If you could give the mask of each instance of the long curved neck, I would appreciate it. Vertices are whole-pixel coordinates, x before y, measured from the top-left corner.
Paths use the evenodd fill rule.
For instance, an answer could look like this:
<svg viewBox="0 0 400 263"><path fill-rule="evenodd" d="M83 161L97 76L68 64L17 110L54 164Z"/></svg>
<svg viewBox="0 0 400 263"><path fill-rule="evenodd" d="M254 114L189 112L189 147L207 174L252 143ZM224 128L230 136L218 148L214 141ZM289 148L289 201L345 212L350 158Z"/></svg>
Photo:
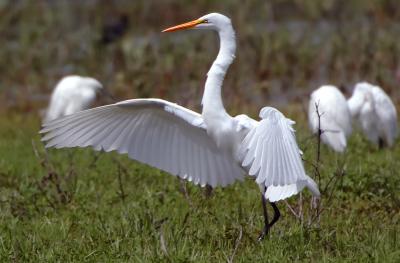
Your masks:
<svg viewBox="0 0 400 263"><path fill-rule="evenodd" d="M363 102L362 98L360 96L356 96L353 94L347 101L348 106L351 116L354 117L358 115L361 109Z"/></svg>
<svg viewBox="0 0 400 263"><path fill-rule="evenodd" d="M354 117L360 114L360 112L364 105L370 101L374 101L373 100L371 97L370 93L366 92L360 92L355 91L351 97L347 101L350 113L351 113L352 117Z"/></svg>
<svg viewBox="0 0 400 263"><path fill-rule="evenodd" d="M207 75L207 79L205 84L205 88L202 100L203 110L202 114L223 115L227 114L224 107L221 95L221 90L224 78L228 69L230 65L233 61L235 57L236 46L235 37L235 33L232 27L227 27L218 31L220 42L220 47L218 55L216 59L213 63Z"/></svg>

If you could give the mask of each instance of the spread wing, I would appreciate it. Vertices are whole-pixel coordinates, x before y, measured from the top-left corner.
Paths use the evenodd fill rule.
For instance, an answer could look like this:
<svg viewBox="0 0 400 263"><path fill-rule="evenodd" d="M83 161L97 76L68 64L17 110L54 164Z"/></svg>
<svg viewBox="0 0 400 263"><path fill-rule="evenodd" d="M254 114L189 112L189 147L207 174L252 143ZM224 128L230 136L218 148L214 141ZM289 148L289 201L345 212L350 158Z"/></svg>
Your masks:
<svg viewBox="0 0 400 263"><path fill-rule="evenodd" d="M249 175L256 177L256 181L259 185L263 185L267 188L266 197L272 201L277 201L288 197L299 192L306 186L316 195L319 195L318 187L312 179L306 175L301 158L299 148L297 144L292 126L294 122L286 118L278 110L268 107L264 107L260 113L261 121L249 131L242 143L239 150L240 156L244 156L242 165L248 169Z"/></svg>
<svg viewBox="0 0 400 263"><path fill-rule="evenodd" d="M84 147L91 146L96 150L103 150L107 152L115 150L120 153L127 153L129 157L201 185L208 184L212 186L225 186L232 183L237 179L243 179L243 170L236 163L229 154L219 150L214 142L207 134L202 117L197 113L167 101L156 99L134 99L83 111L45 123L41 132L45 134L42 140L46 142L46 147L62 148L67 147Z"/></svg>

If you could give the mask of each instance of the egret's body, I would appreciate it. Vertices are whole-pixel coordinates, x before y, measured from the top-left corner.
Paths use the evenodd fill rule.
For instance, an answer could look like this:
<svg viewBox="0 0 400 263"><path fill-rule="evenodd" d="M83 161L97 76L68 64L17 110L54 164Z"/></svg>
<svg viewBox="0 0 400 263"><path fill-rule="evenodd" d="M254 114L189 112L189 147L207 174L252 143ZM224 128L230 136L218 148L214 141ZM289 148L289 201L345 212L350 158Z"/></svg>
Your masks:
<svg viewBox="0 0 400 263"><path fill-rule="evenodd" d="M351 118L350 112L347 103L346 99L339 89L334 86L326 85L316 90L311 94L310 99L308 113L309 125L312 132L316 134L321 130L321 138L322 142L330 146L334 150L338 152L343 152L347 145L347 139L350 135L352 131ZM318 115L319 112L320 118Z"/></svg>
<svg viewBox="0 0 400 263"><path fill-rule="evenodd" d="M51 98L50 103L45 116L45 121L48 121L80 111L87 109L91 107L96 98L96 93L103 88L102 87L101 83L95 79L87 77L75 76L67 76L60 80L54 89Z"/></svg>
<svg viewBox="0 0 400 263"><path fill-rule="evenodd" d="M397 114L395 106L388 95L380 87L365 83L358 83L355 87L352 97L348 101L348 106L353 117L358 121L361 128L366 137L372 142L381 146L393 146L395 138L397 137Z"/></svg>
<svg viewBox="0 0 400 263"><path fill-rule="evenodd" d="M256 121L245 115L233 117L228 114L223 105L221 94L222 83L227 70L234 58L236 48L235 35L229 18L219 14L213 13L196 20L165 30L166 32L187 28L197 28L212 29L218 32L220 39L220 50L217 57L208 73L202 102L203 108L202 115L162 99L139 99L129 100L85 111L45 124L42 133L47 133L42 140L47 141L47 147L79 147L92 146L98 150L110 151L115 150L121 153L127 153L130 157L200 185L225 186L243 178L246 173L255 178L262 191L263 205L267 199L272 202L284 199L297 193L305 187L309 188L315 195L319 195L318 187L312 179L305 174L292 126L293 122L275 109L267 107L262 109L260 113L261 121ZM271 203L275 212L274 219L268 224L264 205L264 213L266 221L262 237L279 217L279 211L274 203Z"/></svg>

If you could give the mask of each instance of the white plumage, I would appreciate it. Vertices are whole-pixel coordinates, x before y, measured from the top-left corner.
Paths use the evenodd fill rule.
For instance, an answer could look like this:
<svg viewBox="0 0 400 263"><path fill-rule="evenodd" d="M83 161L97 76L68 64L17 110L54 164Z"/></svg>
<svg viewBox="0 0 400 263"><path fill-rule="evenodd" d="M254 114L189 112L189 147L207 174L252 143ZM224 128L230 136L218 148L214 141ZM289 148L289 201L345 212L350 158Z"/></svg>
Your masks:
<svg viewBox="0 0 400 263"><path fill-rule="evenodd" d="M220 38L220 51L208 73L202 102L203 110L201 115L177 105L161 99L137 99L125 101L76 113L44 124L41 132L46 134L42 140L47 142L47 147L82 147L91 146L98 150L110 151L115 150L121 153L127 153L130 157L201 185L225 186L243 178L246 173L254 177L261 189L264 207L266 198L272 202L277 201L298 193L305 187L309 188L314 195L319 195L318 187L312 179L305 174L292 126L294 122L286 118L278 110L267 107L262 109L260 113L261 121L256 121L245 115L233 117L226 112L221 97L222 82L228 68L233 61L236 49L235 36L230 19L220 14L213 13L184 24L163 31L167 32L187 28L199 28L216 30ZM266 222L262 238L279 217L279 211L274 203L270 203L276 212L271 223Z"/></svg>
<svg viewBox="0 0 400 263"><path fill-rule="evenodd" d="M102 89L101 83L95 79L88 77L84 77L78 76L72 75L74 76L67 76L61 79L54 89L51 98L49 106L46 112L45 121L48 121L83 110L87 109L91 107L96 98L96 92Z"/></svg>
<svg viewBox="0 0 400 263"><path fill-rule="evenodd" d="M266 198L273 202L287 198L294 194L296 194L306 186L310 189L313 194L319 195L318 188L312 179L306 175L300 155L300 151L297 145L293 127L292 129L293 121L284 117L282 113L275 109L270 107L265 107L260 112L261 121L256 123L248 132L244 140L240 143L240 147L239 151L241 155L245 152L245 156L241 162L250 176L255 176L258 184L266 187Z"/></svg>
<svg viewBox="0 0 400 263"><path fill-rule="evenodd" d="M393 146L395 138L397 137L397 114L395 106L388 95L380 87L369 84L370 83L362 82L364 83L359 83L355 86L352 97L348 100L348 104L351 114L358 122L365 136L372 142L381 146Z"/></svg>
<svg viewBox="0 0 400 263"><path fill-rule="evenodd" d="M42 140L47 141L47 147L61 148L66 147L82 147L91 146L98 150L103 150L107 152L115 150L121 153L127 153L130 158L140 161L203 186L207 184L214 186L225 186L232 183L237 179L243 179L243 170L233 159L231 154L218 149L215 143L208 135L203 119L200 114L164 100L156 99L133 99L80 112L45 124L42 132L47 133Z"/></svg>
<svg viewBox="0 0 400 263"><path fill-rule="evenodd" d="M346 99L339 89L334 86L326 85L327 86L322 86L311 94L310 98L308 114L309 124L311 130L314 134L318 133L318 129L320 128L322 132L321 137L322 142L330 146L334 150L338 152L343 152L347 145L347 139L350 135L352 131L351 116ZM319 121L317 111L317 106L320 116L320 124Z"/></svg>

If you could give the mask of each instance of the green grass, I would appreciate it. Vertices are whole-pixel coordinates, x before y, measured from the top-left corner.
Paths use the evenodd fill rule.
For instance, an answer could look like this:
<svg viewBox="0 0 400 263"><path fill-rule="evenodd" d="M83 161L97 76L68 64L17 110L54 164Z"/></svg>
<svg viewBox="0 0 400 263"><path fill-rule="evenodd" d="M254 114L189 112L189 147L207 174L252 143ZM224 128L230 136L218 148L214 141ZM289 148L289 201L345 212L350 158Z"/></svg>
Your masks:
<svg viewBox="0 0 400 263"><path fill-rule="evenodd" d="M349 150L344 156L336 155L323 146L321 169L322 179L321 186L325 185L328 177L339 167L344 166L345 176L338 182L330 202L325 194L322 199L325 210L321 214L320 223L307 226L307 222L302 223L291 214L283 202L278 203L283 217L273 228L268 239L260 243L256 240L262 225L262 214L258 187L250 180L239 182L225 189L217 189L209 199L205 197L202 189L187 183L189 200L180 191L180 182L174 177L114 153L98 155L89 149L48 150L48 168L35 156L32 140L42 159L46 155L38 137L39 120L30 114L25 116L9 114L0 116L0 207L0 261L34 262L71 261L87 261L96 262L119 261L209 262L226 261L232 257L235 262L254 262L258 261L279 262L299 261L308 262L397 262L400 255L400 199L399 192L400 148L380 151L371 146L357 134L351 138ZM304 117L300 115L298 119L298 139L305 151L305 158L311 162L315 153L314 141L307 140L309 135L304 124ZM119 185L119 175L123 184L124 198ZM298 197L290 198L290 202L294 207ZM47 177L52 169L53 179ZM303 197L308 197L308 192L304 190Z"/></svg>

